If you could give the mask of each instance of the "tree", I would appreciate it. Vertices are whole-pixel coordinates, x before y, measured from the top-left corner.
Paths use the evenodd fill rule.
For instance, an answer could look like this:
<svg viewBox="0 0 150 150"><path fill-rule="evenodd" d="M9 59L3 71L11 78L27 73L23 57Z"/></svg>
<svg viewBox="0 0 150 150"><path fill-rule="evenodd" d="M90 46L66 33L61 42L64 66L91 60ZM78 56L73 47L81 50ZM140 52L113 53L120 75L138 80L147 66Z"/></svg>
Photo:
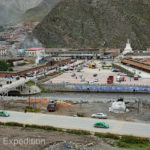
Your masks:
<svg viewBox="0 0 150 150"><path fill-rule="evenodd" d="M9 67L8 68L8 64L3 60L0 60L0 71L7 71Z"/></svg>
<svg viewBox="0 0 150 150"><path fill-rule="evenodd" d="M1 32L5 31L4 27L0 25L0 32Z"/></svg>

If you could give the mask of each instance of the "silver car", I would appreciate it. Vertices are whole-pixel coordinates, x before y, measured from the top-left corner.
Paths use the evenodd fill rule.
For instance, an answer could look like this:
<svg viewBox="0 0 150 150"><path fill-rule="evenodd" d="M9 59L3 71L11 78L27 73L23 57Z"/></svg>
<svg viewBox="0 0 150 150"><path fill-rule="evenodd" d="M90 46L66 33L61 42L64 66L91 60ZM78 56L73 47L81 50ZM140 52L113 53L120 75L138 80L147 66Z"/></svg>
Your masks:
<svg viewBox="0 0 150 150"><path fill-rule="evenodd" d="M91 117L93 118L106 119L107 119L107 115L102 113L95 113L97 114L92 114Z"/></svg>

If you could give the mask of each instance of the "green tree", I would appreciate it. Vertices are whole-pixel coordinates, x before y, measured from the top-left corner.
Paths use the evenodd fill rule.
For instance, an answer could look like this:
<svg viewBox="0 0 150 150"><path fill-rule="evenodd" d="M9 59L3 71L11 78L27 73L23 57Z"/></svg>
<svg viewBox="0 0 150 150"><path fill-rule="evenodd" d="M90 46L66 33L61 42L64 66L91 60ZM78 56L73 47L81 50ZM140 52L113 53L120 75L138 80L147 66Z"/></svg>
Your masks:
<svg viewBox="0 0 150 150"><path fill-rule="evenodd" d="M0 60L0 71L7 71L9 67L8 68L8 64L3 60Z"/></svg>

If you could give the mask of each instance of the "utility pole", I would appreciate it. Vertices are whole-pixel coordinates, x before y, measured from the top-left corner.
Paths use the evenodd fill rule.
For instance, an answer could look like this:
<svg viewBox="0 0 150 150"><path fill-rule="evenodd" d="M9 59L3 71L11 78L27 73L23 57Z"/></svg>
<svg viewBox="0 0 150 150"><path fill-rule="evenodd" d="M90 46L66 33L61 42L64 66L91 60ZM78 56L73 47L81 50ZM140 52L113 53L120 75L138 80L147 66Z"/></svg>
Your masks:
<svg viewBox="0 0 150 150"><path fill-rule="evenodd" d="M141 113L142 111L142 100L138 99L138 113Z"/></svg>
<svg viewBox="0 0 150 150"><path fill-rule="evenodd" d="M29 107L30 105L30 94L31 90L30 92L30 86L29 89Z"/></svg>

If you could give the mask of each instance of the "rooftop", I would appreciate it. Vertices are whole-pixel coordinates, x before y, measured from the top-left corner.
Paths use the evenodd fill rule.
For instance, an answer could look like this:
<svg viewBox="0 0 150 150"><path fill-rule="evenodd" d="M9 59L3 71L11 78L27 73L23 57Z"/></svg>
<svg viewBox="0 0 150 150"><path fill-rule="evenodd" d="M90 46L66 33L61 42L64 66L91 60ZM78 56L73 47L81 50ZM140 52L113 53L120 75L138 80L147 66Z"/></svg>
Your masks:
<svg viewBox="0 0 150 150"><path fill-rule="evenodd" d="M29 48L24 50L29 50L31 51L34 50L32 51L41 50L44 48Z"/></svg>

